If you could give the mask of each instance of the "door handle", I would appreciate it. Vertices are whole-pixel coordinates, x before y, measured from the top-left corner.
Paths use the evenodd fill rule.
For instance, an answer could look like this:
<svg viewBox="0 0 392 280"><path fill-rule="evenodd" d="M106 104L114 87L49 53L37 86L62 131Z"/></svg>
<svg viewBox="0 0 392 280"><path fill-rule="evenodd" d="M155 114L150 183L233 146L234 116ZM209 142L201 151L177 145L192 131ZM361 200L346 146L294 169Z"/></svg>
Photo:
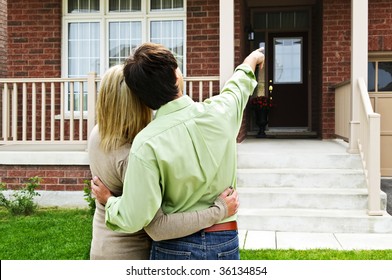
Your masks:
<svg viewBox="0 0 392 280"><path fill-rule="evenodd" d="M270 84L269 89L268 87L270 94L273 90L273 86L271 85Z"/></svg>

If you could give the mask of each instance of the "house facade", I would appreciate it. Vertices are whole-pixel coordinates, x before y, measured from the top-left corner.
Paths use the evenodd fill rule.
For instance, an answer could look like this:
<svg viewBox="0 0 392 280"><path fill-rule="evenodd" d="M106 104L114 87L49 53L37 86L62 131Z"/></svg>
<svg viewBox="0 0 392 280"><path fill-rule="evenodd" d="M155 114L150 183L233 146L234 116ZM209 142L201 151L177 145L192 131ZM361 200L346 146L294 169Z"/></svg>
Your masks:
<svg viewBox="0 0 392 280"><path fill-rule="evenodd" d="M199 100L218 93L224 83L249 52L261 46L266 48L266 64L264 73L258 73L259 94L273 97L273 106L269 115L269 131L272 136L295 137L312 137L320 139L342 138L349 141L353 150L358 150L352 136L356 133L356 108L360 106L354 93L352 102L341 108L340 91L350 95L357 83L352 83L353 78L361 77L365 79L366 89L374 111L381 115L380 141L381 147L381 175L392 176L392 98L392 0L274 0L99 0L0 0L0 85L2 89L1 112L0 182L6 183L8 188L14 188L24 183L28 177L37 176L43 177L42 190L70 191L83 190L84 181L91 178L87 155L87 138L94 121L94 98L89 95L90 89L95 92L99 85L99 76L111 66L122 62L129 54L131 49L147 41L162 43L171 49L177 58L187 83L186 93ZM247 108L237 142L254 135L256 130L251 110ZM341 114L349 117L340 125Z"/></svg>

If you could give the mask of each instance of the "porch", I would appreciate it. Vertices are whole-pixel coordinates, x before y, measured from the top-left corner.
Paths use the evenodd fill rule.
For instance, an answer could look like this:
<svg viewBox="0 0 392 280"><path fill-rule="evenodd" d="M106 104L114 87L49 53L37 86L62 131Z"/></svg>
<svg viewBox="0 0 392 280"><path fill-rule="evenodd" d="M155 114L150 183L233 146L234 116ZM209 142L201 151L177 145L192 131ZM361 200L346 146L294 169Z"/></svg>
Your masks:
<svg viewBox="0 0 392 280"><path fill-rule="evenodd" d="M87 148L88 136L95 123L95 105L99 84L99 79L94 73L83 79L0 79L0 85L2 89L0 133L0 165L77 165L88 166ZM362 178L361 188L355 190L362 196L362 211L372 216L385 216L385 197L380 190L380 116L374 113L363 80L359 78L358 87L349 83L342 88L337 86L335 93L336 97L335 134L340 138L348 140L348 144L343 141L337 142L348 158L357 157L358 161L354 173ZM248 152L248 164L257 164L252 167L259 170L266 164L275 164L275 168L280 169L275 180L288 168L275 161L277 157L284 158L288 156L281 151L305 155L310 148L309 143L318 147L309 154L320 155L332 148L329 142L316 140L296 147L296 140L288 139L283 146L278 138L267 141L254 143L248 140L239 145L239 149L251 149L254 153ZM194 77L185 79L185 92L198 102L219 92L219 77ZM308 173L313 165L318 163L319 159L300 156L293 161L304 160L305 170L289 168L292 176ZM349 114L352 101L350 88L360 97L358 101L358 115L353 119ZM337 168L348 168L345 161L330 162L328 169L341 173ZM320 174L310 172L308 176L297 179L303 182L314 176L316 181L320 181ZM345 205L348 192L337 192L333 195L341 194L339 205ZM259 151L268 151L268 158L263 153L261 157L272 160L268 162L258 162ZM327 181L336 174L324 174L323 178ZM280 189L279 192L289 193L294 189ZM263 191L259 188L256 192L260 195ZM350 123L356 135L350 131ZM312 201L314 197L309 197L307 201ZM326 186L320 192L325 192ZM308 185L314 184L309 180ZM258 201L252 202L257 206Z"/></svg>

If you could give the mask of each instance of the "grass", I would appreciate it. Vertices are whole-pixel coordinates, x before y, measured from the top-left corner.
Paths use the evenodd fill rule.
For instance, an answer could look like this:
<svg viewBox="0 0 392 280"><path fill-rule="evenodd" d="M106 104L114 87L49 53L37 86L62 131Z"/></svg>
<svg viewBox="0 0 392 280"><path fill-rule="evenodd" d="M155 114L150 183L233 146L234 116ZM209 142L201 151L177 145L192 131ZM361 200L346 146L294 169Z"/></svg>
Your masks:
<svg viewBox="0 0 392 280"><path fill-rule="evenodd" d="M91 238L92 222L92 216L88 209L74 209L70 210L50 209L39 209L36 214L29 216L12 216L4 209L0 207L0 260L85 260L89 259L89 254ZM319 249L311 250L269 250L241 250L241 259L246 260L392 260L392 250L354 250L348 251Z"/></svg>
<svg viewBox="0 0 392 280"><path fill-rule="evenodd" d="M12 216L2 209L0 211L0 260L79 260L88 259L91 239L92 217L87 210L74 210L42 209L38 210L36 214L29 216Z"/></svg>

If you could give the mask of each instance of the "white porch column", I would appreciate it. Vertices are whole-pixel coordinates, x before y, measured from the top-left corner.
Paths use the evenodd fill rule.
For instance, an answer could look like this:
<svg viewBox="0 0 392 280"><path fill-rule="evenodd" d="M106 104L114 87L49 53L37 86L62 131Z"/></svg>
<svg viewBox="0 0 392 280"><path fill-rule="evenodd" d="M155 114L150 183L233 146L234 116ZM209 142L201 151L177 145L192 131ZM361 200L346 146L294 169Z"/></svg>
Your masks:
<svg viewBox="0 0 392 280"><path fill-rule="evenodd" d="M351 46L352 51L351 56L351 115L350 126L349 149L349 153L358 153L359 151L358 145L359 125L359 108L360 104L359 100L360 98L359 91L358 78L362 78L367 82L368 76L367 72L368 68L368 0L351 0L352 19L351 30L352 41Z"/></svg>
<svg viewBox="0 0 392 280"><path fill-rule="evenodd" d="M220 88L222 88L225 82L232 76L234 69L234 0L219 0L220 10L220 61Z"/></svg>

